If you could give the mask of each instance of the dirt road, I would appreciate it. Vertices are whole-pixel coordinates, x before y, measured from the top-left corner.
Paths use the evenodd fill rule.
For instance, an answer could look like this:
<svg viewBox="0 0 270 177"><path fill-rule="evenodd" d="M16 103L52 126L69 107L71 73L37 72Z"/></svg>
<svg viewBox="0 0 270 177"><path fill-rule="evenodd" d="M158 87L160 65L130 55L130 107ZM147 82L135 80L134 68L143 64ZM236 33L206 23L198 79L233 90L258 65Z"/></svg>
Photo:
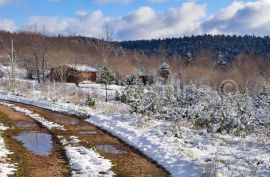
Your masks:
<svg viewBox="0 0 270 177"><path fill-rule="evenodd" d="M42 127L32 119L29 117L17 112L12 109L5 106L0 106L0 123L8 126L13 128L3 133L6 144L8 149L14 152L10 157L13 163L17 163L17 172L12 176L21 177L61 177L70 176L70 170L68 166L68 162L66 158L65 153L57 139L46 129ZM23 143L15 139L25 140ZM44 145L48 145L48 149L44 149ZM45 152L46 155L42 154Z"/></svg>
<svg viewBox="0 0 270 177"><path fill-rule="evenodd" d="M106 158L111 160L113 164L112 170L117 176L122 177L162 177L169 176L168 172L153 162L133 148L127 145L111 135L89 123L88 123L77 117L64 115L59 113L44 109L18 103L12 103L18 106L27 109L34 112L38 114L49 121L64 125L67 131L52 130L52 134L56 136L60 135L66 138L72 135L77 136L81 141L80 145L84 146L88 148L96 148L99 153ZM14 111L10 113L0 109L0 112L4 112L8 115L12 115L15 114Z"/></svg>

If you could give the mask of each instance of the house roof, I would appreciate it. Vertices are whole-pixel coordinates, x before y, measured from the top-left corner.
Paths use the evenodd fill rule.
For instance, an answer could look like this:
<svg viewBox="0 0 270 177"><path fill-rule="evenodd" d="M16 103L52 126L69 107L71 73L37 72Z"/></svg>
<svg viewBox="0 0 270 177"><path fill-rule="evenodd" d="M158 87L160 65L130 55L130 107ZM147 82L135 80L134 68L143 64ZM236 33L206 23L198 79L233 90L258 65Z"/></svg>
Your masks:
<svg viewBox="0 0 270 177"><path fill-rule="evenodd" d="M65 65L72 68L78 71L85 72L97 72L98 70L94 68L87 65L83 65L79 64L75 65L77 64L67 64L69 65Z"/></svg>

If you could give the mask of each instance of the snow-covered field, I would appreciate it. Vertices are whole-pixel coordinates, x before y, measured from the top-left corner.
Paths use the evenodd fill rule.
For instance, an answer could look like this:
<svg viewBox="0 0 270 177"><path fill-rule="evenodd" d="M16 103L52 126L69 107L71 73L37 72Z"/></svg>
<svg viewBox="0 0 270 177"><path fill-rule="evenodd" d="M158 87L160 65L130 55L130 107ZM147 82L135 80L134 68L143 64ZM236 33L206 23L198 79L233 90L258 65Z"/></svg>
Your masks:
<svg viewBox="0 0 270 177"><path fill-rule="evenodd" d="M43 84L39 85L32 81L19 80L20 85L17 89L17 95L11 94L5 89L0 90L0 99L19 102L69 114L74 114L83 117L86 121L106 130L137 149L164 167L175 177L188 177L192 176L197 177L206 176L229 177L239 176L248 177L266 177L270 176L270 142L269 135L265 134L248 133L243 136L238 136L228 133L221 134L214 131L211 133L205 128L196 128L183 120L179 126L180 136L175 138L175 122L168 119L162 119L144 116L129 113L130 107L119 102L112 101L116 90L121 91L124 87L112 86L109 89L110 102L106 103L104 101L105 90L103 85L89 83L80 85L80 88L72 84L55 83L51 84ZM218 108L225 112L227 111L229 116L237 118L236 121L243 121L234 114L238 112L236 105L240 102L243 97L235 97L236 102L226 102L231 107L225 107L222 101L212 89L206 88L198 88L193 92L180 95L182 100L187 100L187 104L184 108L190 111L195 117L198 110L206 114L201 114L203 121L208 118L210 114L215 114L213 107L217 103L222 106ZM79 150L71 143L72 147L65 145L70 149L66 152L72 152L68 155L70 159L84 159L86 161L90 161L100 156L95 152L90 150L94 155L89 152L87 156L82 154L89 150L81 149ZM269 115L270 109L265 106L252 110L252 116L259 116L261 120L266 122L270 120ZM93 96L97 102L94 108L85 105L87 95ZM102 166L108 171L110 166L108 162L104 158L104 164L95 168L104 170ZM247 106L252 109L258 105L252 104L247 100ZM189 106L189 96L196 97L191 101L196 102ZM254 120L254 118L246 122L245 126L249 127ZM74 161L73 168L78 167ZM222 116L219 111L216 116ZM72 142L76 137L72 139L67 141ZM220 121L216 124L220 127ZM258 121L259 125L264 122ZM80 167L79 168L84 169L87 167ZM204 110L206 106L208 110Z"/></svg>
<svg viewBox="0 0 270 177"><path fill-rule="evenodd" d="M203 130L196 130L188 128L184 126L181 127L181 138L174 137L173 130L173 126L171 122L166 120L146 119L140 118L134 115L115 113L105 113L101 110L92 109L88 107L60 101L53 101L47 98L37 97L25 97L8 94L0 93L0 99L15 101L33 105L61 112L79 115L88 116L87 121L104 129L110 132L129 144L135 147L164 167L175 177L182 176L200 176L203 174L209 174L219 176L255 176L269 176L270 172L270 140L251 135L244 138L236 137L232 135L210 134Z"/></svg>
<svg viewBox="0 0 270 177"><path fill-rule="evenodd" d="M112 166L111 161L102 157L93 149L88 149L83 147L79 145L80 140L76 136L71 136L67 139L60 136L57 136L65 149L67 157L68 157L70 166L72 170L72 176L75 177L109 177L115 174L110 170ZM62 131L66 131L63 126L46 120L33 112L4 102L0 102L0 104L10 107L16 111L24 113L38 122L43 126L50 130L54 128ZM6 155L8 152L3 151ZM1 148L1 140L0 142L0 150ZM0 168L2 165L0 162ZM8 166L5 163L4 166ZM1 153L0 156L1 158Z"/></svg>
<svg viewBox="0 0 270 177"><path fill-rule="evenodd" d="M1 137L2 132L7 130L9 128L7 127L6 127L1 124L0 125L0 176L2 177L6 177L13 174L16 170L16 165L14 164L9 163L8 155L11 154L13 153L11 152L6 148L3 137Z"/></svg>

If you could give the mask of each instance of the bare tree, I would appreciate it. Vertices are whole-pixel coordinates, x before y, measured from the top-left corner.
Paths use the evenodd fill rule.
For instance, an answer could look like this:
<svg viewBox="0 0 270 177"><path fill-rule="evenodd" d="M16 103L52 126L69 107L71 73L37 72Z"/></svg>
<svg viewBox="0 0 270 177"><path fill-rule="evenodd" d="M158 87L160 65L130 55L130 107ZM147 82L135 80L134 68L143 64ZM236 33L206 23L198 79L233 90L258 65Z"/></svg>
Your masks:
<svg viewBox="0 0 270 177"><path fill-rule="evenodd" d="M96 42L95 47L99 54L100 54L101 60L101 61L108 60L108 58L112 50L112 46L111 41L112 43L114 33L112 28L110 24L111 23L106 22L104 26L103 33L98 41Z"/></svg>
<svg viewBox="0 0 270 177"><path fill-rule="evenodd" d="M107 95L108 89L108 85L109 85L113 82L114 78L114 76L110 71L110 70L107 60L108 62L108 58L112 50L112 45L111 43L113 39L113 30L111 26L107 21L104 26L103 36L101 36L100 40L96 43L95 47L99 53L101 57L101 61L103 61L103 65L101 70L100 71L99 78L100 82L104 83L105 84L106 96L106 103L108 100L108 93Z"/></svg>
<svg viewBox="0 0 270 177"><path fill-rule="evenodd" d="M47 61L48 53L49 45L45 35L46 30L45 27L45 25L42 30L41 39L41 60L42 60L41 64L42 78L44 83L45 81L47 66Z"/></svg>
<svg viewBox="0 0 270 177"><path fill-rule="evenodd" d="M30 50L32 54L33 58L35 62L35 66L36 74L38 81L39 84L40 82L40 74L42 74L43 80L44 82L45 80L45 72L47 68L45 67L47 66L46 61L48 53L48 46L45 34L45 27L42 28L41 32L38 30L37 26L31 26L29 29L30 46L31 46Z"/></svg>

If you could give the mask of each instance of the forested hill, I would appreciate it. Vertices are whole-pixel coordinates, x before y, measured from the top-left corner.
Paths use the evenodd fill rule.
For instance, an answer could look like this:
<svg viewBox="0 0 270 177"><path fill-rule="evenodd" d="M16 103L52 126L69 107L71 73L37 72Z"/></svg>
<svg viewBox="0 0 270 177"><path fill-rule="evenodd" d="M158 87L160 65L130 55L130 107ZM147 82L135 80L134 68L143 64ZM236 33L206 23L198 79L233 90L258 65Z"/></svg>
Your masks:
<svg viewBox="0 0 270 177"><path fill-rule="evenodd" d="M166 50L168 54L173 55L177 54L183 56L189 52L195 54L200 51L205 49L211 51L215 55L221 52L225 58L229 60L240 53L244 53L251 54L249 53L257 54L269 59L270 57L270 36L263 37L247 36L249 35L243 36L238 36L234 35L232 36L218 35L212 36L214 35L202 35L200 36L196 36L176 38L171 38L160 40L161 39L153 40L124 41L119 43L119 45L128 50L140 50L146 53L152 53L160 49L160 46Z"/></svg>

